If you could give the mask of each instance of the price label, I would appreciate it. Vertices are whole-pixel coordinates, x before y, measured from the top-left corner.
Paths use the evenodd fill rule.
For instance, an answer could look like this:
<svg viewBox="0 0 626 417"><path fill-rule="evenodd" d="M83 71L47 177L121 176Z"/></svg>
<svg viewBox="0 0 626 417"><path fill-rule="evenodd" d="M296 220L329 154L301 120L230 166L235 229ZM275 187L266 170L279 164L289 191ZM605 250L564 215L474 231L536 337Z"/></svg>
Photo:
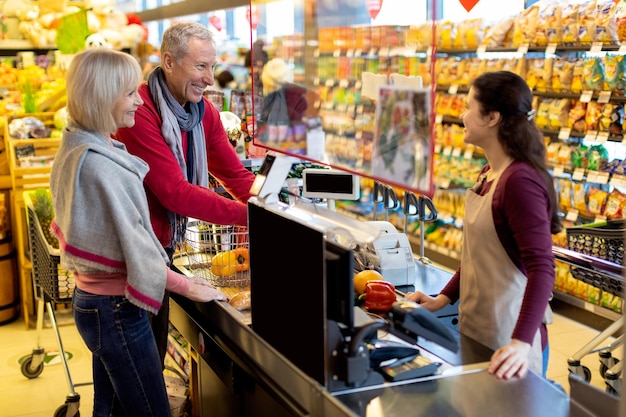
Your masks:
<svg viewBox="0 0 626 417"><path fill-rule="evenodd" d="M390 53L390 49L387 47L382 47L381 49L380 47L379 55L382 56L386 57L389 56Z"/></svg>
<svg viewBox="0 0 626 417"><path fill-rule="evenodd" d="M333 87L335 85L335 81L332 79L327 79L325 83L325 86L328 87Z"/></svg>
<svg viewBox="0 0 626 417"><path fill-rule="evenodd" d="M341 88L347 88L349 84L349 81L345 79L341 79L343 80L340 80L339 85Z"/></svg>
<svg viewBox="0 0 626 417"><path fill-rule="evenodd" d="M566 216L566 220L573 222L577 221L579 214L578 210L574 209L570 209L567 213Z"/></svg>
<svg viewBox="0 0 626 417"><path fill-rule="evenodd" d="M353 105L348 105L347 110L349 115L355 115L356 113L356 105L352 104Z"/></svg>
<svg viewBox="0 0 626 417"><path fill-rule="evenodd" d="M602 143L607 142L609 137L609 132L599 132L596 138L596 141Z"/></svg>
<svg viewBox="0 0 626 417"><path fill-rule="evenodd" d="M319 56L319 48L316 48L313 53L313 56L316 58L320 57Z"/></svg>
<svg viewBox="0 0 626 417"><path fill-rule="evenodd" d="M483 44L481 45L479 45L476 52L478 54L482 54L486 52L487 48L487 46Z"/></svg>
<svg viewBox="0 0 626 417"><path fill-rule="evenodd" d="M622 54L626 54L626 43L622 43L619 48L618 51L618 52Z"/></svg>
<svg viewBox="0 0 626 417"><path fill-rule="evenodd" d="M517 52L521 54L525 54L527 53L529 48L529 44L525 43L527 44L523 44L518 47Z"/></svg>
<svg viewBox="0 0 626 417"><path fill-rule="evenodd" d="M441 124L443 121L443 117L445 117L441 114L436 114L435 119L435 123L437 124Z"/></svg>
<svg viewBox="0 0 626 417"><path fill-rule="evenodd" d="M582 92L582 93L579 100L584 103L588 103L591 102L593 95L593 91L589 90L586 90Z"/></svg>
<svg viewBox="0 0 626 417"><path fill-rule="evenodd" d="M462 150L460 147L456 147L453 149L452 156L456 158L457 158L461 156Z"/></svg>
<svg viewBox="0 0 626 417"><path fill-rule="evenodd" d="M565 140L569 139L571 131L571 128L567 127L563 127L559 130L558 139Z"/></svg>
<svg viewBox="0 0 626 417"><path fill-rule="evenodd" d="M438 154L439 153L441 152L442 146L440 143L436 143L438 144L435 144L434 149L434 153Z"/></svg>
<svg viewBox="0 0 626 417"><path fill-rule="evenodd" d="M556 165L553 170L554 176L558 177L563 176L564 172L564 167L561 165Z"/></svg>
<svg viewBox="0 0 626 417"><path fill-rule="evenodd" d="M583 168L576 168L573 173L571 178L577 181L581 181L584 179L584 175L585 173Z"/></svg>
<svg viewBox="0 0 626 417"><path fill-rule="evenodd" d="M452 147L450 146L446 146L443 151L443 155L446 156L450 156L452 152Z"/></svg>
<svg viewBox="0 0 626 417"><path fill-rule="evenodd" d="M605 222L607 221L607 217L603 215L596 215L594 222Z"/></svg>
<svg viewBox="0 0 626 417"><path fill-rule="evenodd" d="M451 183L450 179L446 178L443 178L441 182L441 187L444 189L448 189L450 187L450 183Z"/></svg>
<svg viewBox="0 0 626 417"><path fill-rule="evenodd" d="M596 178L596 183L601 184L608 184L610 176L608 172L598 172Z"/></svg>
<svg viewBox="0 0 626 417"><path fill-rule="evenodd" d="M610 184L614 186L621 187L622 187L625 185L625 181L626 177L625 177L622 175L613 175L610 181Z"/></svg>
<svg viewBox="0 0 626 417"><path fill-rule="evenodd" d="M349 57L353 57L354 55L354 49L348 49L346 53L346 56Z"/></svg>
<svg viewBox="0 0 626 417"><path fill-rule="evenodd" d="M556 51L558 44L556 43L549 43L547 47L545 52L546 56L550 55L554 55L556 52Z"/></svg>
<svg viewBox="0 0 626 417"><path fill-rule="evenodd" d="M459 88L458 84L453 84L449 86L448 93L452 95L456 95L458 92L458 88Z"/></svg>
<svg viewBox="0 0 626 417"><path fill-rule="evenodd" d="M602 51L603 43L601 42L593 42L591 48L590 47L590 52L595 53L601 52Z"/></svg>
<svg viewBox="0 0 626 417"><path fill-rule="evenodd" d="M362 54L362 50L360 49L356 49L354 52L354 56L356 57L360 57Z"/></svg>
<svg viewBox="0 0 626 417"><path fill-rule="evenodd" d="M601 104L605 104L609 102L611 97L611 91L602 91L598 93L598 98L597 102Z"/></svg>
<svg viewBox="0 0 626 417"><path fill-rule="evenodd" d="M594 183L598 183L598 172L596 171L591 170L587 172L587 182Z"/></svg>
<svg viewBox="0 0 626 417"><path fill-rule="evenodd" d="M474 154L473 149L467 149L464 153L464 159L472 159Z"/></svg>
<svg viewBox="0 0 626 417"><path fill-rule="evenodd" d="M598 134L598 132L593 130L588 130L585 135L585 137L584 139L588 141L596 141L596 138Z"/></svg>
<svg viewBox="0 0 626 417"><path fill-rule="evenodd" d="M339 49L337 49L333 51L333 57L340 57L341 55L341 50Z"/></svg>

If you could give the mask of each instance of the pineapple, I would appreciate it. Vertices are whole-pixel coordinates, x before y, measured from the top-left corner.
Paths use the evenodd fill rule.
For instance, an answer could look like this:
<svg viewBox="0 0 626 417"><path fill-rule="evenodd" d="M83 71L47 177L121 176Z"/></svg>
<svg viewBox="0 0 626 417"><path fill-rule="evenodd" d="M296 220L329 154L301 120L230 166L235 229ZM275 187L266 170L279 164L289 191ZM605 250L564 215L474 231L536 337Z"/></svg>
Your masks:
<svg viewBox="0 0 626 417"><path fill-rule="evenodd" d="M59 248L59 243L57 238L53 235L50 227L53 219L53 209L51 196L49 190L45 189L38 189L34 192L33 207L42 229L46 241L53 247L57 249Z"/></svg>

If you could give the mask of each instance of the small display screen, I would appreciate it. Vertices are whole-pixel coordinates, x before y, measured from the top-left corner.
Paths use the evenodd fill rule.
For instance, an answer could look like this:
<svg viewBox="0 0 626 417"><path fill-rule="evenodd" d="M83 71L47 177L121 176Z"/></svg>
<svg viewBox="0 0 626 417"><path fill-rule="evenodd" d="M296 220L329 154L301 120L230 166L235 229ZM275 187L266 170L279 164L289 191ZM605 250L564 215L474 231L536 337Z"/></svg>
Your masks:
<svg viewBox="0 0 626 417"><path fill-rule="evenodd" d="M349 175L343 175L337 174L333 175L312 173L307 173L306 180L306 187L308 192L325 193L331 193L352 194L354 190L353 176Z"/></svg>

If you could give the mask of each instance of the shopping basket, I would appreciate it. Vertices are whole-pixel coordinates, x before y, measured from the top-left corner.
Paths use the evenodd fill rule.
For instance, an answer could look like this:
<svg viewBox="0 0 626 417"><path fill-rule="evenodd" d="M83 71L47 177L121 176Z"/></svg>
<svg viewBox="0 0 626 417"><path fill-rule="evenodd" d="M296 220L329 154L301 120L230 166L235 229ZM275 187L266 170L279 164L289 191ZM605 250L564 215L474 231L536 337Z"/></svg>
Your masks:
<svg viewBox="0 0 626 417"><path fill-rule="evenodd" d="M53 304L70 303L75 285L74 275L60 267L60 251L50 245L46 239L42 228L32 203L30 192L25 192L24 197L27 213L28 233L32 266L32 276L36 292L38 292L37 325L37 346L27 358L21 363L21 371L24 376L30 379L36 378L43 372L44 364L45 349L40 345L40 336L43 325L44 304L49 315L57 340L60 356L66 376L69 388L69 393L64 404L57 408L54 415L60 417L66 417L79 416L80 396L75 390L75 386L88 385L92 383L73 384L56 319Z"/></svg>
<svg viewBox="0 0 626 417"><path fill-rule="evenodd" d="M249 242L247 227L232 225L221 225L195 220L190 220L187 225L185 236L185 249L181 256L187 270L192 276L205 278L212 285L219 287L244 287L250 284L250 275L248 257Z"/></svg>

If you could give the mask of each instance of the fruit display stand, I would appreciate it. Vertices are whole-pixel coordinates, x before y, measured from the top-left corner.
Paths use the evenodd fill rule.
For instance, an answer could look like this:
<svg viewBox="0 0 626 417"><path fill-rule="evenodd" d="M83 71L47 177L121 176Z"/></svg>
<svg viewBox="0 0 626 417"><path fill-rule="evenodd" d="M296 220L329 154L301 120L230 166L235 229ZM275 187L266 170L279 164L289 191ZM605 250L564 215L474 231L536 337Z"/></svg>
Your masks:
<svg viewBox="0 0 626 417"><path fill-rule="evenodd" d="M51 168L51 161L61 142L61 138L15 139L9 133L9 125L12 120L25 117L35 117L40 120L48 127L52 128L54 124L54 112L48 113L37 113L15 116L4 117L4 141L9 165L11 188L10 196L12 211L12 228L18 255L18 263L21 300L21 310L26 327L31 327L31 323L36 314L31 274L32 266L29 255L28 232L23 192L40 188L48 188ZM25 161L20 155L24 149L29 149L29 153L34 153L35 157Z"/></svg>

